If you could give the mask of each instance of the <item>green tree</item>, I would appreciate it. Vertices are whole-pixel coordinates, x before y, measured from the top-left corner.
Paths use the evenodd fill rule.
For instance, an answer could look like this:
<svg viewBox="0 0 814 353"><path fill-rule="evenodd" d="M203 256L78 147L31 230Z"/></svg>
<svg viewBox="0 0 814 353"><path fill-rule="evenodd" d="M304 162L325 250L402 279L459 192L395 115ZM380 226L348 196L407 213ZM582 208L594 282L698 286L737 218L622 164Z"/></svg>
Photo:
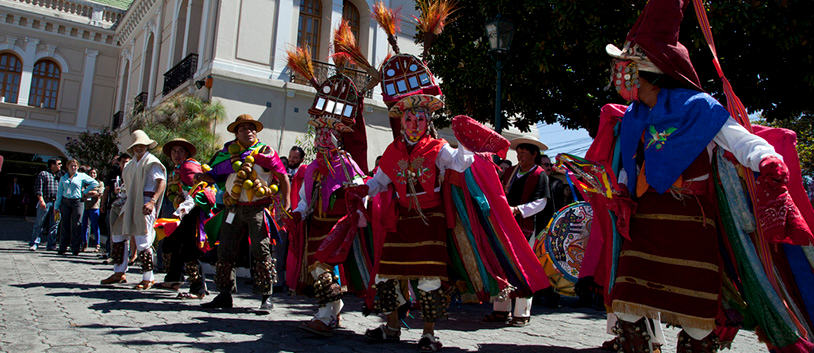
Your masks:
<svg viewBox="0 0 814 353"><path fill-rule="evenodd" d="M482 122L492 122L494 115L495 71L483 25L499 13L515 22L514 40L504 63L502 106L504 119L523 130L539 121L551 124L558 123L567 128L586 128L593 135L598 127L599 108L606 103L624 103L614 90L608 89L610 60L604 49L610 42L620 47L647 0L460 0L455 21L447 25L427 57L431 70L440 78L448 109L441 113L441 126L458 114L467 114ZM706 4L722 68L749 112L761 110L769 121L810 114L814 100L808 99L814 92L812 33L814 26L810 2L806 0L761 1L755 0L712 0ZM724 102L720 80L711 62L711 54L699 26L693 8L688 6L680 33L680 41L686 45L705 90Z"/></svg>
<svg viewBox="0 0 814 353"><path fill-rule="evenodd" d="M119 151L117 141L118 134L106 127L97 132L86 131L79 134L78 139L67 137L66 149L71 157L75 158L82 164L88 165L97 169L100 176L106 175L110 167L109 162Z"/></svg>
<svg viewBox="0 0 814 353"><path fill-rule="evenodd" d="M130 132L140 129L157 142L160 148L167 142L176 138L184 138L193 144L197 149L196 159L204 163L223 147L214 131L214 123L223 120L225 116L225 109L220 102L206 102L193 95L182 95L171 98L154 108L144 111L133 116L133 123L130 128ZM174 168L173 162L161 153L155 153L167 168Z"/></svg>

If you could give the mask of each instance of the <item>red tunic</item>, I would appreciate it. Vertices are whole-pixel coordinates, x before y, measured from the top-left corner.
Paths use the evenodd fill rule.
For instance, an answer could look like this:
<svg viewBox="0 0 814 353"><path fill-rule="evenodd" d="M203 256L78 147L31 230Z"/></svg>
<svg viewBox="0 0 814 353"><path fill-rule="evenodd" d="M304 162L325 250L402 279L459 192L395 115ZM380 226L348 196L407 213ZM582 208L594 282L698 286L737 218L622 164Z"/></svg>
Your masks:
<svg viewBox="0 0 814 353"><path fill-rule="evenodd" d="M402 138L390 144L383 155L379 166L390 179L395 187L398 203L398 220L396 231L387 233L380 259L378 277L393 279L447 278L446 268L449 261L446 246L446 223L441 193L436 190L438 184L438 169L435 163L439 152L446 142L442 139L425 138L409 149ZM411 198L407 184L409 173L414 173L417 181L415 188L421 210L428 220L426 225L415 208L411 208Z"/></svg>

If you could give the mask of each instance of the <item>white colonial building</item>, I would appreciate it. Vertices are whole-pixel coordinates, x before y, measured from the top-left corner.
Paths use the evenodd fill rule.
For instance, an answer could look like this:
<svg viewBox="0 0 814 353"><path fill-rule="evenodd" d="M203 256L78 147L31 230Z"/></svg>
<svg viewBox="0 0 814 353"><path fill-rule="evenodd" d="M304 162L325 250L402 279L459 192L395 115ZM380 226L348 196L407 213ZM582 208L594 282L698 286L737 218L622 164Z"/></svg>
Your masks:
<svg viewBox="0 0 814 353"><path fill-rule="evenodd" d="M56 156L65 154L66 137L76 137L80 132L97 130L111 125L121 48L116 42L115 25L124 14L124 10L110 4L80 0L71 1L1 0L0 5L0 150Z"/></svg>
<svg viewBox="0 0 814 353"><path fill-rule="evenodd" d="M333 67L330 60L332 35L342 19L348 20L367 59L378 67L390 50L385 33L370 16L372 0L0 0L0 151L23 152L64 157L66 137L76 137L80 132L113 126L122 132L121 145L129 146L130 116L137 110L156 106L174 95L191 93L208 100L221 102L226 107L227 119L215 127L223 142L233 138L226 130L226 125L239 114L248 113L265 124L259 138L286 155L297 138L302 138L315 91L309 84L294 77L286 67L286 50L307 43L312 49L318 76L324 78L332 74ZM366 100L364 113L367 124L370 166L392 139L385 106L381 99L380 88L376 87ZM386 0L385 5L401 9L402 25L397 37L401 52L419 54L421 50L414 42L415 27L411 16L417 15L413 0ZM365 76L361 72L355 78L359 87L365 86ZM449 140L451 134L441 132Z"/></svg>
<svg viewBox="0 0 814 353"><path fill-rule="evenodd" d="M349 21L361 47L371 63L377 64L384 60L389 48L385 34L370 16L372 1L354 0L167 0L135 0L119 23L116 32L121 51L114 112L124 118L120 127L127 129L129 122L126 117L141 104L152 107L175 94L192 93L223 104L229 118L215 128L224 141L233 138L226 130L226 125L239 114L248 113L263 123L266 128L260 134L260 139L285 154L306 131L307 109L312 105L315 90L305 82L296 79L286 67L286 50L302 44L310 44L318 76L327 77L333 69L330 58L332 33L343 18ZM377 88L365 102L365 117L369 127L370 163L392 140L385 107ZM399 45L406 52L419 53L419 49L413 42L415 27L406 21L399 36ZM406 20L415 14L413 1L391 0L389 6L402 7L402 15ZM357 75L357 86L364 86L365 75Z"/></svg>

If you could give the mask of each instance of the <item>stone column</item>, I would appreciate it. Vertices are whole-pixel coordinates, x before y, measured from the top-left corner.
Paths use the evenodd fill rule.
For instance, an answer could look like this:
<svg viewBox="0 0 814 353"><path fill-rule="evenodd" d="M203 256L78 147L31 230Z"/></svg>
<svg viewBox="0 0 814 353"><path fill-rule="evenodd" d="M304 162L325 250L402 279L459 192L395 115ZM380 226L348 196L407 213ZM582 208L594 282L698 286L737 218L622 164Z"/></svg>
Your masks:
<svg viewBox="0 0 814 353"><path fill-rule="evenodd" d="M22 65L22 70L17 104L27 105L29 98L32 80L33 70L35 62L37 45L39 44L39 39L29 38L25 38L26 45Z"/></svg>
<svg viewBox="0 0 814 353"><path fill-rule="evenodd" d="M95 72L95 68L96 58L99 52L95 50L85 49L85 62L83 72L83 78L82 82L78 116L77 115L76 126L83 129L87 127L87 123L89 119L89 114L93 83L93 79Z"/></svg>

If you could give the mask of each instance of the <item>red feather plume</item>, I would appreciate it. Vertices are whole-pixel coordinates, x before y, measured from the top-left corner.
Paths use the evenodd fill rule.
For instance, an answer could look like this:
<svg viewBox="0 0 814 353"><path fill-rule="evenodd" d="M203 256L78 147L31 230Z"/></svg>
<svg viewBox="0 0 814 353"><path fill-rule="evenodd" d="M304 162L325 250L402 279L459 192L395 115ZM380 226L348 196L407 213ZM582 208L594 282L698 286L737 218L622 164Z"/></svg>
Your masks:
<svg viewBox="0 0 814 353"><path fill-rule="evenodd" d="M287 64L289 68L309 81L315 88L319 88L319 85L314 76L314 69L309 48L298 47L286 50L287 56Z"/></svg>

